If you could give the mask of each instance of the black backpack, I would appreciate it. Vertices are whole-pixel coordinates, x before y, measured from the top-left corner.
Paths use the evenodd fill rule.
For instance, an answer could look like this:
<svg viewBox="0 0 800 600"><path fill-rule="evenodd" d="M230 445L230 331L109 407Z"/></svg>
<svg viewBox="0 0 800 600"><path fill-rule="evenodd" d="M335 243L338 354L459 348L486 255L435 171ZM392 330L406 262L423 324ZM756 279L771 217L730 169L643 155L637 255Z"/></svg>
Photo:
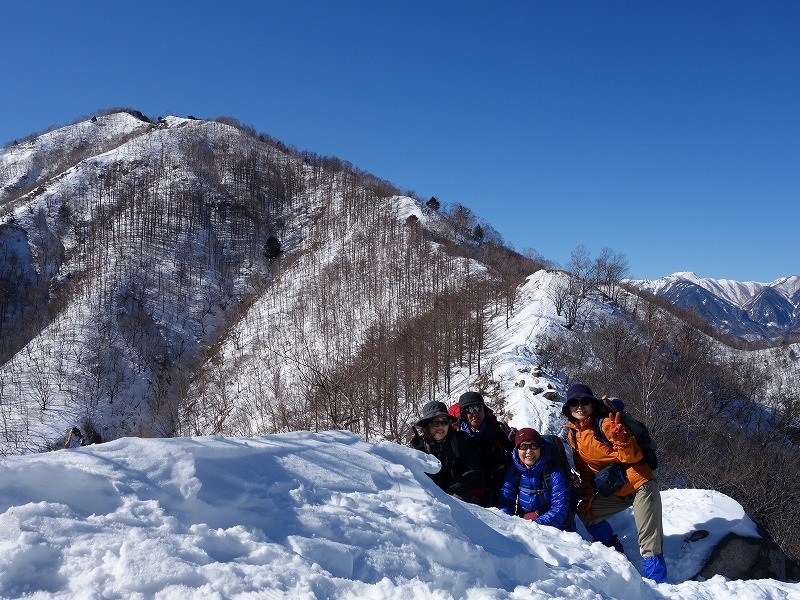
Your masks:
<svg viewBox="0 0 800 600"><path fill-rule="evenodd" d="M624 404L620 399L603 397L601 401L608 410L610 414L619 413L621 414L620 422L629 430L636 440L644 455L644 461L653 471L657 468L659 463L655 443L645 424L635 418L624 410ZM597 419L597 438L603 443L609 446L612 445L603 432L601 426L604 416Z"/></svg>

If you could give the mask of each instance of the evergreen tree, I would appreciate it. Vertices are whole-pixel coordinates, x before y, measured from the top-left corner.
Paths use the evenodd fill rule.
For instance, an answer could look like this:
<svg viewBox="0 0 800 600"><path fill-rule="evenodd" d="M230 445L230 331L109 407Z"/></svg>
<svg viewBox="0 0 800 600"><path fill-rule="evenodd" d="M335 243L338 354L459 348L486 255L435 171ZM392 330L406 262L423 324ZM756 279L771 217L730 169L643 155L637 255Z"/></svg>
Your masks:
<svg viewBox="0 0 800 600"><path fill-rule="evenodd" d="M270 262L276 259L280 256L282 251L280 242L276 236L272 235L267 238L265 243L264 250L264 255Z"/></svg>

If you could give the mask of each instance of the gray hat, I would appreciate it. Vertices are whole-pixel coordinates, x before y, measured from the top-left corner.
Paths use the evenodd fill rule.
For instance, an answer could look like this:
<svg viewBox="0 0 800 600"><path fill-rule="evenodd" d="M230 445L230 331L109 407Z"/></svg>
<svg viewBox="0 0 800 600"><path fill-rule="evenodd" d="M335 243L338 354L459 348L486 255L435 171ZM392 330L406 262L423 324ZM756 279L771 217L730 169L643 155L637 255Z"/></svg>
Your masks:
<svg viewBox="0 0 800 600"><path fill-rule="evenodd" d="M420 419L417 424L418 426L423 427L427 426L428 422L429 421L437 417L442 416L447 417L451 422L456 420L453 416L449 414L447 407L443 402L435 401L430 401L424 405L420 415Z"/></svg>

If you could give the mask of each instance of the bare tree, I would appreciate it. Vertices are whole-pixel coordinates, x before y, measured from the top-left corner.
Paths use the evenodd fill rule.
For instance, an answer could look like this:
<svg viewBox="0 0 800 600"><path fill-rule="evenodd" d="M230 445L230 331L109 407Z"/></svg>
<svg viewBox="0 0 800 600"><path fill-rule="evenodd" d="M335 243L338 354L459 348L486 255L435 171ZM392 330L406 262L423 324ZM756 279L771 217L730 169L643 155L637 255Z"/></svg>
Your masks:
<svg viewBox="0 0 800 600"><path fill-rule="evenodd" d="M591 259L590 254L584 245L580 244L573 249L569 262L567 263L566 270L572 273L575 279L575 290L580 295L585 297L590 289L595 286L596 280L594 268L594 264Z"/></svg>
<svg viewBox="0 0 800 600"><path fill-rule="evenodd" d="M552 285L547 288L547 294L550 300L553 302L557 315L561 316L565 314L567 302L571 291L570 279L567 277L559 277Z"/></svg>
<svg viewBox="0 0 800 600"><path fill-rule="evenodd" d="M598 283L604 286L607 294L616 302L620 292L618 284L626 275L628 268L627 260L624 254L620 253L615 253L611 248L605 247L600 250L600 255L596 258L593 270L596 276Z"/></svg>

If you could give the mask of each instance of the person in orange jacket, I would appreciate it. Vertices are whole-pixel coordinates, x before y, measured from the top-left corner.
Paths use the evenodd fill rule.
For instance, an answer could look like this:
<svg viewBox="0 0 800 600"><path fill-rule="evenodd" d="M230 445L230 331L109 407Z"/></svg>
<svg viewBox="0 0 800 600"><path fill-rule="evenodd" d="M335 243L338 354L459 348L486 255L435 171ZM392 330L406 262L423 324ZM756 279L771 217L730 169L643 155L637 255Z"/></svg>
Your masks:
<svg viewBox="0 0 800 600"><path fill-rule="evenodd" d="M593 539L623 552L622 545L607 519L632 506L637 529L640 551L644 559L644 576L658 583L666 582L667 571L663 553L663 529L661 495L654 474L644 460L644 456L634 437L620 421L621 412L611 413L605 405L595 397L589 386L577 382L568 388L562 412L568 419L568 440L573 449L575 466L580 474L584 494L579 507L578 514Z"/></svg>

